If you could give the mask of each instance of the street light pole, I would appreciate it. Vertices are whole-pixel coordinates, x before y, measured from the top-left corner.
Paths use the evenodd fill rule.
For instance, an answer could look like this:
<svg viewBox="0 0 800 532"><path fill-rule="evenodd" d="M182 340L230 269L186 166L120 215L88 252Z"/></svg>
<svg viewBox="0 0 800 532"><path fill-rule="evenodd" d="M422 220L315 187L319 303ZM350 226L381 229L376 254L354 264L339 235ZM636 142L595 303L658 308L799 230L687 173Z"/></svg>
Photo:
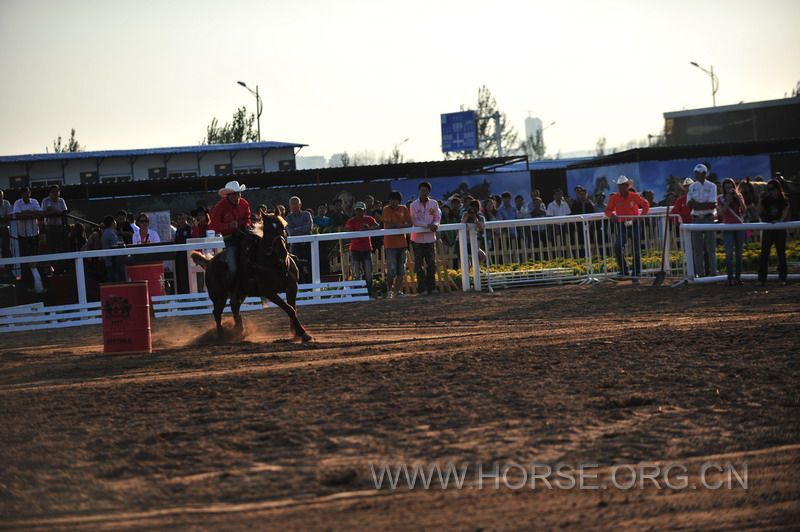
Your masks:
<svg viewBox="0 0 800 532"><path fill-rule="evenodd" d="M689 64L701 70L705 73L710 76L711 81L712 97L712 101L713 107L716 107L716 99L715 97L719 87L719 82L718 78L714 73L713 65L710 66L710 70L705 69L696 62L692 60Z"/></svg>
<svg viewBox="0 0 800 532"><path fill-rule="evenodd" d="M245 88L252 94L256 97L257 107L256 111L257 123L257 130L258 140L260 143L261 139L260 118L263 109L263 103L260 97L259 92L259 88L257 84L254 91L247 86L245 82L241 81L236 82L241 86Z"/></svg>

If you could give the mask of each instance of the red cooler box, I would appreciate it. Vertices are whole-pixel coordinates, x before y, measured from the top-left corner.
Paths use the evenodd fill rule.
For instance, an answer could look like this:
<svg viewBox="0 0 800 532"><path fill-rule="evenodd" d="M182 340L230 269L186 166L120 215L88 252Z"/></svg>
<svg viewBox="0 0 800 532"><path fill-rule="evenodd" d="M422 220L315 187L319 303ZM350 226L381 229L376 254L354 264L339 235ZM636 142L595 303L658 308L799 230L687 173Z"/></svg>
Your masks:
<svg viewBox="0 0 800 532"><path fill-rule="evenodd" d="M127 266L127 273L129 281L148 281L149 285L150 297L166 295L165 289L164 272L163 262L148 264L137 264Z"/></svg>
<svg viewBox="0 0 800 532"><path fill-rule="evenodd" d="M120 354L125 353L152 352L152 342L150 320L150 311L147 281L124 283L109 283L100 285L100 294L103 322L103 333L104 353Z"/></svg>

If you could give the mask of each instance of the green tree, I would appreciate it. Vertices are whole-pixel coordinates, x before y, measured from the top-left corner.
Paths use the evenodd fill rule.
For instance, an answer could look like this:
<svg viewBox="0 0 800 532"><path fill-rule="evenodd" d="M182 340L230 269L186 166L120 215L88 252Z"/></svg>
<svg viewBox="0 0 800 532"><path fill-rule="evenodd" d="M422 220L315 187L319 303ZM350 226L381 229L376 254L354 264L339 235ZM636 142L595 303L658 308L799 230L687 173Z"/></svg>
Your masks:
<svg viewBox="0 0 800 532"><path fill-rule="evenodd" d="M230 122L220 126L216 116L212 119L211 123L207 128L205 137L201 140L200 144L226 144L248 142L254 142L258 140L258 134L254 126L256 118L254 113L248 114L244 106L235 111Z"/></svg>
<svg viewBox="0 0 800 532"><path fill-rule="evenodd" d="M66 143L62 145L62 137L58 136L56 140L53 141L53 149L55 153L80 152L86 147L80 145L76 138L76 131L73 127L70 132L70 136Z"/></svg>
<svg viewBox="0 0 800 532"><path fill-rule="evenodd" d="M546 147L543 138L543 134L541 130L537 130L533 135L528 135L522 143L520 144L519 151L526 155L529 159L538 161L544 158L546 151Z"/></svg>
<svg viewBox="0 0 800 532"><path fill-rule="evenodd" d="M478 139L478 149L472 152L449 152L445 154L445 159L458 159L473 158L494 157L498 156L498 151L495 133L495 121L492 117L499 112L500 124L500 139L504 154L510 154L516 152L519 148L518 136L513 127L509 126L506 114L499 111L496 100L486 85L482 85L478 91L478 99L476 111L478 119L477 127ZM462 103L460 110L467 110Z"/></svg>

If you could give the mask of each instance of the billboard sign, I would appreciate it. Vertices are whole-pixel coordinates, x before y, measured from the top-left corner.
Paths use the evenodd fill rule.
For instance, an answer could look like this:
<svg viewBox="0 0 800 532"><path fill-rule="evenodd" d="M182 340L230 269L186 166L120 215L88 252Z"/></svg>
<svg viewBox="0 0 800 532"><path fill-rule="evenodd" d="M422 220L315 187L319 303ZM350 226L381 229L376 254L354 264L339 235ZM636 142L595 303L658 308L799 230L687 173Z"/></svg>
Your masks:
<svg viewBox="0 0 800 532"><path fill-rule="evenodd" d="M441 126L442 148L442 152L469 152L477 150L478 146L477 123L476 111L461 111L461 112L441 114Z"/></svg>

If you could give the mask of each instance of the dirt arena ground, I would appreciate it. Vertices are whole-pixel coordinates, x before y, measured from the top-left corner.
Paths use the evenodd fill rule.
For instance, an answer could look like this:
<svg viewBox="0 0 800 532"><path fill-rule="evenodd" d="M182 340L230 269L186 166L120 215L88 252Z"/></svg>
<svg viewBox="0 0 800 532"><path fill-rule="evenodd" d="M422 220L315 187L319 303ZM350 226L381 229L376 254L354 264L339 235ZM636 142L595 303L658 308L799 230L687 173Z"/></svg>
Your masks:
<svg viewBox="0 0 800 532"><path fill-rule="evenodd" d="M0 344L0 529L152 528L283 529L403 528L513 529L530 528L775 528L797 526L800 510L800 285L759 287L696 286L672 289L605 284L593 286L532 287L487 294L456 294L301 308L301 317L316 339L305 346L288 341L287 319L276 310L246 314L247 338L229 343L209 343L211 316L155 321L153 355L103 356L100 327L2 335ZM653 486L588 490L515 487L522 473L515 469L498 485L468 476L464 489L375 489L372 472L378 464L483 464L486 472L495 464L595 464L598 483L608 484L616 466L643 462L684 464L692 489L658 489ZM747 469L747 490L739 484L716 490L698 486L702 464L710 461Z"/></svg>

